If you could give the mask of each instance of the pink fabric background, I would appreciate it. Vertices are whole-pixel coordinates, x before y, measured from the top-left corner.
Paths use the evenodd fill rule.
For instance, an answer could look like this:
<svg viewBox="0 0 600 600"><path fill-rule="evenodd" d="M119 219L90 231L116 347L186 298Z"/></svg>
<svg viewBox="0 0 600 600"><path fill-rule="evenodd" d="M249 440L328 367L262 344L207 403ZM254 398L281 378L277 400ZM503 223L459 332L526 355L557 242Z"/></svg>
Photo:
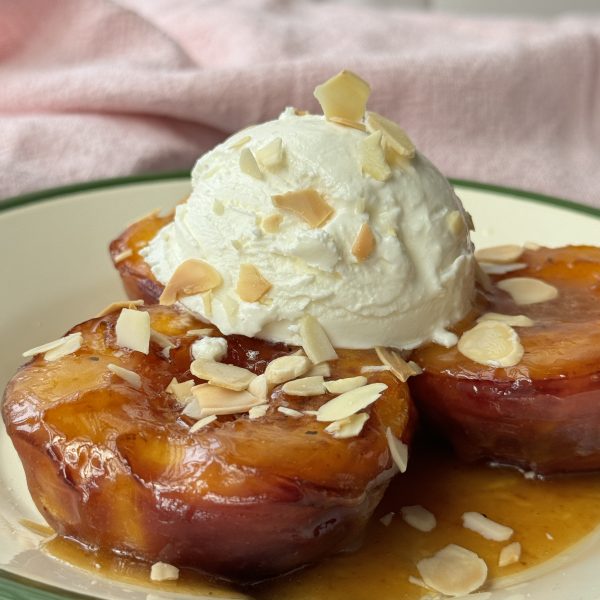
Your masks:
<svg viewBox="0 0 600 600"><path fill-rule="evenodd" d="M286 104L317 111L313 87L342 68L353 68L373 85L370 107L399 121L417 144L447 175L535 190L600 206L600 18L566 17L549 21L494 20L340 4L276 0L6 0L0 3L0 198L56 185L112 176L190 168L198 156L233 131L253 122L274 118Z"/></svg>

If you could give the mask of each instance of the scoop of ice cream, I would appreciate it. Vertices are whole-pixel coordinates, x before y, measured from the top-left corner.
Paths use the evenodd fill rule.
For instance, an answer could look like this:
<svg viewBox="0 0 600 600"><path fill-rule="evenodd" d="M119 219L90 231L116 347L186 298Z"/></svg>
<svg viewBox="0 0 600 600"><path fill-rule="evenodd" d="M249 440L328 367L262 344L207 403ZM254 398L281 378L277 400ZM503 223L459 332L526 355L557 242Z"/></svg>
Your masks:
<svg viewBox="0 0 600 600"><path fill-rule="evenodd" d="M207 293L179 297L182 306L218 327L225 334L239 334L300 345L298 323L306 313L316 317L336 347L369 348L376 346L411 348L431 339L449 346L456 339L444 329L461 318L470 308L474 286L474 261L464 212L450 184L422 154L393 158L382 143L380 131L369 132L362 124L331 121L323 116L301 115L288 108L277 120L244 129L199 159L192 173L193 192L187 202L177 207L174 221L160 231L145 250L145 258L157 279L166 285L177 267L189 259L201 259L218 272L223 281Z"/></svg>

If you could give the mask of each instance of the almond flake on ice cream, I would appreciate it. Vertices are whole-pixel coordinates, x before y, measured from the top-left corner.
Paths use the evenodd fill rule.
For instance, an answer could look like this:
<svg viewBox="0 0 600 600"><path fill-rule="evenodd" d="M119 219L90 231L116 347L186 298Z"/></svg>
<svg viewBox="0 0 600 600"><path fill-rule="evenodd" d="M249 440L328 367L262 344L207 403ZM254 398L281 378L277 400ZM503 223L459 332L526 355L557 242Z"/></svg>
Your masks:
<svg viewBox="0 0 600 600"><path fill-rule="evenodd" d="M312 228L320 227L333 213L333 208L327 203L319 192L312 188L308 188L272 196L273 204L280 209L289 211L301 218Z"/></svg>
<svg viewBox="0 0 600 600"><path fill-rule="evenodd" d="M360 121L363 117L371 90L369 84L352 72L345 70L315 88L314 95L321 107L326 118L330 119L336 117L352 121Z"/></svg>
<svg viewBox="0 0 600 600"><path fill-rule="evenodd" d="M368 175L378 181L385 181L390 178L392 171L386 160L384 149L382 145L382 133L378 130L360 140L359 150L360 164L362 173Z"/></svg>
<svg viewBox="0 0 600 600"><path fill-rule="evenodd" d="M363 223L358 232L352 246L351 251L358 261L361 262L367 259L373 251L375 247L375 239L372 231L368 224L369 223Z"/></svg>
<svg viewBox="0 0 600 600"><path fill-rule="evenodd" d="M222 279L219 273L209 264L203 260L195 259L188 259L179 265L172 274L161 295L159 301L160 305L172 305L182 296L188 296L211 290L221 285Z"/></svg>
<svg viewBox="0 0 600 600"><path fill-rule="evenodd" d="M413 143L405 132L394 122L374 112L367 112L365 118L366 124L368 131L376 132L380 131L383 136L382 140L383 144L393 150L398 156L411 159L414 158L416 150Z"/></svg>
<svg viewBox="0 0 600 600"><path fill-rule="evenodd" d="M277 137L255 152L255 155L258 162L264 167L269 168L273 168L280 165L282 163L284 155L282 138Z"/></svg>
<svg viewBox="0 0 600 600"><path fill-rule="evenodd" d="M249 148L242 148L239 159L239 165L242 172L257 179L262 179L263 175L261 170L252 152Z"/></svg>
<svg viewBox="0 0 600 600"><path fill-rule="evenodd" d="M254 265L250 264L241 264L239 274L236 290L240 299L246 302L257 302L272 288L271 284L265 279Z"/></svg>

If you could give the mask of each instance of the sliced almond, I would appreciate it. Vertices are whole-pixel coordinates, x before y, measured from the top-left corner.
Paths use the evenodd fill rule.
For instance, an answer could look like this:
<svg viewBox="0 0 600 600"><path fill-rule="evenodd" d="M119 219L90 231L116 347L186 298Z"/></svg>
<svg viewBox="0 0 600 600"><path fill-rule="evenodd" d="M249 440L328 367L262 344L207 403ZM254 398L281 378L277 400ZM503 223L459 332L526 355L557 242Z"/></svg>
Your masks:
<svg viewBox="0 0 600 600"><path fill-rule="evenodd" d="M336 397L322 405L319 409L316 417L319 422L328 422L335 421L349 417L367 407L378 399L387 387L387 385L382 383L373 383L347 392Z"/></svg>
<svg viewBox="0 0 600 600"><path fill-rule="evenodd" d="M243 148L240 153L239 162L240 170L244 173L256 179L263 179L263 174L252 152L249 148Z"/></svg>
<svg viewBox="0 0 600 600"><path fill-rule="evenodd" d="M366 132L366 127L363 123L340 117L335 117L335 116L328 119L330 121L336 124Z"/></svg>
<svg viewBox="0 0 600 600"><path fill-rule="evenodd" d="M240 265L239 275L237 284L236 291L241 300L248 302L256 302L262 298L271 288L270 282L265 279L254 265L245 263Z"/></svg>
<svg viewBox="0 0 600 600"><path fill-rule="evenodd" d="M361 262L367 259L373 251L375 247L375 238L370 227L367 223L363 223L360 228L354 241L351 250L352 254L356 257L357 261Z"/></svg>
<svg viewBox="0 0 600 600"><path fill-rule="evenodd" d="M312 366L305 376L316 376L320 375L324 377L328 377L331 376L331 368L328 362L324 362Z"/></svg>
<svg viewBox="0 0 600 600"><path fill-rule="evenodd" d="M174 272L167 284L159 299L159 304L169 306L175 303L180 297L194 295L214 289L221 285L222 279L219 273L210 265L206 262L198 259L188 259L179 265Z"/></svg>
<svg viewBox="0 0 600 600"><path fill-rule="evenodd" d="M475 257L479 262L496 263L502 264L509 263L513 263L519 260L523 253L524 249L522 246L518 245L509 244L507 245L502 245L480 249L475 252Z"/></svg>
<svg viewBox="0 0 600 600"><path fill-rule="evenodd" d="M111 363L106 366L108 370L126 382L136 389L141 389L142 385L142 381L140 375L130 370Z"/></svg>
<svg viewBox="0 0 600 600"><path fill-rule="evenodd" d="M268 404L261 404L252 407L248 412L249 420L255 420L261 418L265 416L268 410Z"/></svg>
<svg viewBox="0 0 600 600"><path fill-rule="evenodd" d="M460 238L464 237L467 231L467 227L464 219L460 211L454 210L447 214L446 219L447 224L450 231L456 238Z"/></svg>
<svg viewBox="0 0 600 600"><path fill-rule="evenodd" d="M559 293L557 288L539 279L526 277L515 277L501 280L497 282L497 287L505 291L511 295L516 304L521 305L526 305L548 301L557 298Z"/></svg>
<svg viewBox="0 0 600 600"><path fill-rule="evenodd" d="M477 322L488 321L490 320L502 322L512 327L531 327L536 323L531 319L524 315L508 315L499 313L489 312L478 317Z"/></svg>
<svg viewBox="0 0 600 600"><path fill-rule="evenodd" d="M364 365L366 366L362 366L360 372L363 373L382 372L387 371L391 371L391 368L387 365Z"/></svg>
<svg viewBox="0 0 600 600"><path fill-rule="evenodd" d="M418 530L424 532L430 532L436 527L437 522L435 515L420 505L413 505L409 506L405 506L401 508L402 519L409 525Z"/></svg>
<svg viewBox="0 0 600 600"><path fill-rule="evenodd" d="M131 248L127 248L121 252L114 255L113 260L114 263L117 264L125 260L133 255L133 251Z"/></svg>
<svg viewBox="0 0 600 600"><path fill-rule="evenodd" d="M480 264L475 260L475 280L485 291L489 292L493 292L495 289L490 277L482 268Z"/></svg>
<svg viewBox="0 0 600 600"><path fill-rule="evenodd" d="M153 581L168 581L177 580L179 577L179 570L174 566L170 564L162 562L158 562L153 564L151 568L150 579Z"/></svg>
<svg viewBox="0 0 600 600"><path fill-rule="evenodd" d="M249 385L256 376L256 375L247 369L233 365L221 363L216 361L199 358L195 360L191 363L190 370L193 375L199 378L207 381L211 385L236 391L241 391L247 389Z"/></svg>
<svg viewBox="0 0 600 600"><path fill-rule="evenodd" d="M211 328L201 328L199 329L191 329L187 331L186 331L185 335L188 336L194 336L192 337L201 336L209 336L213 334L215 330Z"/></svg>
<svg viewBox="0 0 600 600"><path fill-rule="evenodd" d="M263 372L263 374L257 376L249 383L248 390L253 396L265 402L268 398L268 384L266 375Z"/></svg>
<svg viewBox="0 0 600 600"><path fill-rule="evenodd" d="M237 414L246 412L251 408L264 403L245 390L237 391L207 384L201 384L194 387L192 391L195 403L190 403L183 413L193 418L203 418L210 415L222 415Z"/></svg>
<svg viewBox="0 0 600 600"><path fill-rule="evenodd" d="M365 120L368 131L381 131L383 135L382 141L384 145L394 151L400 157L410 159L414 157L416 150L413 143L405 132L394 122L374 112L366 112Z"/></svg>
<svg viewBox="0 0 600 600"><path fill-rule="evenodd" d="M334 421L325 427L325 431L337 439L345 439L358 436L362 430L366 422L369 418L369 414L360 412L352 415L348 417Z"/></svg>
<svg viewBox="0 0 600 600"><path fill-rule="evenodd" d="M504 264L486 263L481 262L480 265L483 271L489 275L500 275L519 270L523 269L527 267L527 263L508 263Z"/></svg>
<svg viewBox="0 0 600 600"><path fill-rule="evenodd" d="M463 596L475 591L485 583L488 571L486 563L476 554L458 545L450 544L431 557L420 560L416 566L425 584L434 590L450 596Z"/></svg>
<svg viewBox="0 0 600 600"><path fill-rule="evenodd" d="M237 149L242 147L251 141L251 136L247 135L242 137L237 139L237 140L230 144L229 148L232 149Z"/></svg>
<svg viewBox="0 0 600 600"><path fill-rule="evenodd" d="M292 380L285 383L282 387L282 391L287 395L304 397L317 396L325 393L324 376L311 376Z"/></svg>
<svg viewBox="0 0 600 600"><path fill-rule="evenodd" d="M194 380L190 379L179 383L176 378L173 378L167 387L165 391L174 396L179 404L183 406L187 405L192 396L192 388L196 385Z"/></svg>
<svg viewBox="0 0 600 600"><path fill-rule="evenodd" d="M45 353L45 359L50 361L55 360L56 353L54 351L58 350L66 346L70 350L67 354L71 353L77 350L81 347L82 340L82 336L81 332L76 332L28 350L22 353L22 357L30 357L41 353ZM66 354L62 354L63 357ZM50 359L47 357L50 355Z"/></svg>
<svg viewBox="0 0 600 600"><path fill-rule="evenodd" d="M382 146L382 132L376 131L359 141L358 153L362 173L370 176L374 179L380 181L386 181L391 175L392 171L386 160L384 149Z"/></svg>
<svg viewBox="0 0 600 600"><path fill-rule="evenodd" d="M522 550L520 542L514 542L502 548L499 555L498 566L503 567L511 565L516 563L520 561Z"/></svg>
<svg viewBox="0 0 600 600"><path fill-rule="evenodd" d="M273 168L281 164L284 156L282 139L278 137L256 151L256 160L264 167L269 168Z"/></svg>
<svg viewBox="0 0 600 600"><path fill-rule="evenodd" d="M214 414L206 416L200 419L195 423L191 426L189 432L194 433L199 430L203 428L216 420L217 420L217 416Z"/></svg>
<svg viewBox="0 0 600 600"><path fill-rule="evenodd" d="M115 328L117 346L148 354L151 333L150 320L150 316L148 312L123 308L117 320Z"/></svg>
<svg viewBox="0 0 600 600"><path fill-rule="evenodd" d="M314 95L321 107L326 118L338 117L352 121L360 121L364 114L367 102L371 92L370 85L351 71L344 70L315 88Z"/></svg>
<svg viewBox="0 0 600 600"><path fill-rule="evenodd" d="M209 290L201 294L202 301L203 305L204 314L208 319L212 314L212 290Z"/></svg>
<svg viewBox="0 0 600 600"><path fill-rule="evenodd" d="M309 359L315 364L332 360L336 360L338 356L325 331L316 318L310 315L305 315L300 322L300 333L302 340L302 346Z"/></svg>
<svg viewBox="0 0 600 600"><path fill-rule="evenodd" d="M278 232L280 226L283 219L282 215L278 213L274 213L264 217L261 221L261 229L266 233L272 234Z"/></svg>
<svg viewBox="0 0 600 600"><path fill-rule="evenodd" d="M505 323L493 320L486 320L480 322L471 329L464 332L458 342L457 349L461 354L479 364L498 368L514 366L519 363L524 353L523 347L515 330Z"/></svg>
<svg viewBox="0 0 600 600"><path fill-rule="evenodd" d="M386 437L391 455L394 463L402 474L406 471L408 463L408 446L394 435L390 427L386 428Z"/></svg>
<svg viewBox="0 0 600 600"><path fill-rule="evenodd" d="M264 373L267 381L270 386L277 385L297 378L305 374L311 366L311 362L306 356L292 355L277 357L268 364Z"/></svg>
<svg viewBox="0 0 600 600"><path fill-rule="evenodd" d="M367 384L367 378L363 376L358 376L354 377L344 378L324 382L324 387L329 393L336 394L342 394L352 390L363 386Z"/></svg>
<svg viewBox="0 0 600 600"><path fill-rule="evenodd" d="M135 300L127 300L114 302L108 305L102 310L96 314L94 318L100 318L118 310L120 310L124 308L133 309L136 307L144 305L144 299L137 299Z"/></svg>
<svg viewBox="0 0 600 600"><path fill-rule="evenodd" d="M334 210L324 199L321 194L312 188L308 188L289 192L284 194L272 196L273 204L280 209L290 211L308 223L311 228L315 228L320 226L333 214Z"/></svg>
<svg viewBox="0 0 600 600"><path fill-rule="evenodd" d="M278 406L277 411L287 416L294 418L300 418L304 416L305 415L301 412L291 408L283 406Z"/></svg>
<svg viewBox="0 0 600 600"><path fill-rule="evenodd" d="M389 512L380 518L379 520L384 526L388 527L391 523L395 514L394 512Z"/></svg>
<svg viewBox="0 0 600 600"><path fill-rule="evenodd" d="M512 536L514 532L511 528L498 523L477 512L465 512L462 516L463 527L477 533L486 539L494 541L506 541Z"/></svg>
<svg viewBox="0 0 600 600"><path fill-rule="evenodd" d="M377 355L384 365L388 367L397 379L404 383L408 380L409 377L419 375L421 372L420 368L413 362L409 363L402 358L399 353L391 349L378 346L375 348Z"/></svg>

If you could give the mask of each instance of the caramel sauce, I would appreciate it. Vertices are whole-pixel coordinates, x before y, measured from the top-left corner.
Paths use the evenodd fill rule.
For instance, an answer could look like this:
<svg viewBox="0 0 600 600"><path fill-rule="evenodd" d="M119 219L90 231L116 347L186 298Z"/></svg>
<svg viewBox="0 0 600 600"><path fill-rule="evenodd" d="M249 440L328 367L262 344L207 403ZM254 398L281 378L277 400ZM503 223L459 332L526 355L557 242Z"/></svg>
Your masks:
<svg viewBox="0 0 600 600"><path fill-rule="evenodd" d="M244 589L213 581L191 570L182 568L179 581L159 583L149 581L149 564L103 552L86 552L76 542L56 537L45 543L44 547L50 554L78 567L122 581L164 591L190 592L228 598L254 598L258 600L345 600L349 598L356 600L409 600L421 598L427 591L409 582L409 576L419 577L415 563L450 543L459 544L479 554L488 564L490 576L484 590L501 584L499 578L517 574L548 561L592 532L600 522L600 474L594 473L554 477L546 480L528 479L516 470L490 467L480 464L466 464L453 457L447 448L429 446L414 448L408 472L394 479L370 523L362 544L358 550L331 557L312 567ZM509 542L492 542L462 527L461 515L467 511L477 511L500 523L510 526L515 532ZM407 525L400 516L401 506L421 504L436 515L437 527L429 533L423 533ZM497 566L499 553L503 546L516 540L522 544L522 559L514 565L501 568ZM389 526L382 525L379 518L391 512L395 514Z"/></svg>

